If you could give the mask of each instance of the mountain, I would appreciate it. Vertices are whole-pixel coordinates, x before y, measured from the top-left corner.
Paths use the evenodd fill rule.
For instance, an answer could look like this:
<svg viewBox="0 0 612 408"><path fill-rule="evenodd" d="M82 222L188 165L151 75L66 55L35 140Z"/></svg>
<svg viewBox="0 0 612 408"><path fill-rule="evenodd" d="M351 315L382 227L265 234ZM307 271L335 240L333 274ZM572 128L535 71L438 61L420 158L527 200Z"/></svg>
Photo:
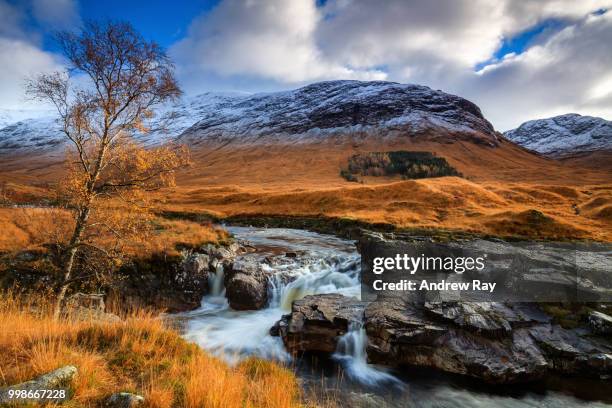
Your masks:
<svg viewBox="0 0 612 408"><path fill-rule="evenodd" d="M283 142L306 142L319 139L332 135L352 133L417 135L426 133L451 134L455 137L470 138L476 142L492 146L497 144L498 138L493 126L484 118L479 108L468 100L423 86L411 85L380 81L369 82L355 81L330 81L312 84L295 90L279 92L254 94L226 93L208 93L189 98L176 105L163 107L147 135L140 135L141 140L152 144L175 137L188 144L197 145L204 141L232 141L240 143ZM61 145L63 138L52 116L48 115L21 120L6 125L0 129L0 152L19 150L55 148Z"/></svg>
<svg viewBox="0 0 612 408"><path fill-rule="evenodd" d="M265 185L270 188L310 185L325 186L341 185L346 182L339 174L353 156L373 157L369 153L395 151L430 152L444 159L458 172L473 179L501 180L534 179L548 182L578 172L570 167L561 171L548 160L536 155L501 136L485 118L478 106L466 99L424 86L381 81L341 81L317 82L297 89L270 93L207 93L184 99L176 104L161 107L150 125L151 132L135 136L146 145L155 145L167 140L177 140L191 148L194 165L181 176L184 183L208 185L234 183L238 185ZM42 114L28 119L23 118L0 129L0 171L18 172L25 177L36 179L52 179L62 166L66 143L52 115ZM583 179L590 174L580 174Z"/></svg>
<svg viewBox="0 0 612 408"><path fill-rule="evenodd" d="M571 113L544 119L533 120L524 123L517 128L503 133L507 138L524 147L551 157L564 157L583 153L612 150L612 122L599 118Z"/></svg>
<svg viewBox="0 0 612 408"><path fill-rule="evenodd" d="M262 94L218 97L206 99L200 98L199 120L183 132L180 138L196 144L202 140L237 140L256 144L268 139L277 142L306 142L338 134L356 133L369 134L392 134L415 135L432 132L470 138L478 142L492 146L497 144L497 136L493 127L483 116L479 108L468 100L423 86L380 81L329 81L312 84L295 90Z"/></svg>

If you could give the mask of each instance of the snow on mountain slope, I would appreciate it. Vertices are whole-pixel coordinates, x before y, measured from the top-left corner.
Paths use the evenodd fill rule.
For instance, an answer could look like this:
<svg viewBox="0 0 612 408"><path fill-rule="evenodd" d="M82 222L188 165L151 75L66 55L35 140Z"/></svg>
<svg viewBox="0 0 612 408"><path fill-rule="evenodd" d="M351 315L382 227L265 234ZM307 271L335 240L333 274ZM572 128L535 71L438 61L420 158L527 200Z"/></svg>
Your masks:
<svg viewBox="0 0 612 408"><path fill-rule="evenodd" d="M237 93L207 93L186 99L176 105L163 107L153 122L149 133L136 136L146 144L154 144L177 137L180 141L195 145L203 141L232 141L237 143L268 142L308 142L335 134L359 132L381 135L416 135L428 132L438 135L452 137L469 137L475 142L493 146L497 144L497 136L493 127L483 116L479 108L468 100L423 86L379 81L368 82L356 81L329 81L312 84L295 90L270 93L249 94ZM31 119L25 119L0 128L0 153L16 150L55 148L63 146L64 140L52 116L42 116Z"/></svg>
<svg viewBox="0 0 612 408"><path fill-rule="evenodd" d="M226 140L253 142L268 140L283 142L306 142L338 133L359 132L387 135L391 133L416 135L429 131L457 135L470 135L475 141L496 146L497 137L492 125L483 117L479 108L471 102L459 97L418 85L410 85L381 81L328 81L316 83L294 90L219 99L207 102L208 109L203 110L198 122L184 132L181 138L195 144L202 140Z"/></svg>
<svg viewBox="0 0 612 408"><path fill-rule="evenodd" d="M524 123L517 128L503 133L507 138L524 147L552 157L565 156L581 153L603 150L612 150L612 122L599 118L572 113L549 118L529 121Z"/></svg>

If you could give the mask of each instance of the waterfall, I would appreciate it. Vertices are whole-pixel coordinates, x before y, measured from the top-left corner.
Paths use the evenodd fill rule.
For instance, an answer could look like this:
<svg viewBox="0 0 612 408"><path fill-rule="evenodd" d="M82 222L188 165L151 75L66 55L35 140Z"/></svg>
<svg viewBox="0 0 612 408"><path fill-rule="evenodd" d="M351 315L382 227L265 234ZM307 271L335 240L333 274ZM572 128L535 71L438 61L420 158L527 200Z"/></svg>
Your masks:
<svg viewBox="0 0 612 408"><path fill-rule="evenodd" d="M214 297L222 297L225 295L224 276L224 267L222 263L216 263L215 270L213 274L209 275L210 289L210 295Z"/></svg>
<svg viewBox="0 0 612 408"><path fill-rule="evenodd" d="M367 363L367 336L366 331L361 321L350 322L347 332L338 339L337 347L333 357L337 361L342 365L349 378L360 383L373 386L383 383L387 384L392 383L401 386L401 382L394 376Z"/></svg>

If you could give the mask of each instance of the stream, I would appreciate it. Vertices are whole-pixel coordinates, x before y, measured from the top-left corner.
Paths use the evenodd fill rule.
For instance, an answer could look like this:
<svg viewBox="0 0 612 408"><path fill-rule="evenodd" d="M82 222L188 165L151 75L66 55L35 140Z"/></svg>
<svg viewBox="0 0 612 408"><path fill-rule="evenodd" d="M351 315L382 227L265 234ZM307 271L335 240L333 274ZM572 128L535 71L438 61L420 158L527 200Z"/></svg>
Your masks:
<svg viewBox="0 0 612 408"><path fill-rule="evenodd" d="M399 373L368 364L366 352L367 338L361 325L353 324L348 332L339 339L337 350L328 361L305 357L295 361L286 351L280 338L271 336L268 331L282 315L290 312L292 302L309 294L337 293L360 298L360 258L353 241L302 230L278 228L226 227L240 241L246 241L257 250L247 255L257 258L265 267L272 268L273 278L269 281L270 301L266 308L256 311L235 311L230 308L224 296L223 271L221 267L210 278L210 294L204 297L200 309L175 315L182 328L184 337L231 363L252 355L281 362L293 367L303 382L307 392L321 398L331 397L339 401L339 406L432 407L610 407L606 391L588 384L569 383L560 380L552 384L552 390L541 387L487 387L474 381L427 372L417 371ZM264 263L266 257L283 258L281 263ZM288 283L280 277L288 275L295 279ZM606 398L608 403L595 401Z"/></svg>

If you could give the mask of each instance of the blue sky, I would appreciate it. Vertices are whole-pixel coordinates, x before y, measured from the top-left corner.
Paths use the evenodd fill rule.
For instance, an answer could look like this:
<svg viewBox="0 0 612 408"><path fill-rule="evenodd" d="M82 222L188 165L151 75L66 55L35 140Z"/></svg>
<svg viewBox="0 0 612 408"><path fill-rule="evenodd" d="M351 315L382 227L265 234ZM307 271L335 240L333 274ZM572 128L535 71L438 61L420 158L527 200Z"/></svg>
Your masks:
<svg viewBox="0 0 612 408"><path fill-rule="evenodd" d="M574 112L612 118L612 16L607 11L612 5L612 0L520 0L386 0L382 2L370 0L121 0L0 0L0 108L13 108L23 103L21 84L23 76L62 68L63 63L50 37L54 29L73 29L86 19L128 20L146 37L164 46L175 61L179 81L188 95L211 91L269 91L293 88L315 81L337 79L386 80L425 85L463 96L475 102L499 130L506 130L530 119Z"/></svg>

